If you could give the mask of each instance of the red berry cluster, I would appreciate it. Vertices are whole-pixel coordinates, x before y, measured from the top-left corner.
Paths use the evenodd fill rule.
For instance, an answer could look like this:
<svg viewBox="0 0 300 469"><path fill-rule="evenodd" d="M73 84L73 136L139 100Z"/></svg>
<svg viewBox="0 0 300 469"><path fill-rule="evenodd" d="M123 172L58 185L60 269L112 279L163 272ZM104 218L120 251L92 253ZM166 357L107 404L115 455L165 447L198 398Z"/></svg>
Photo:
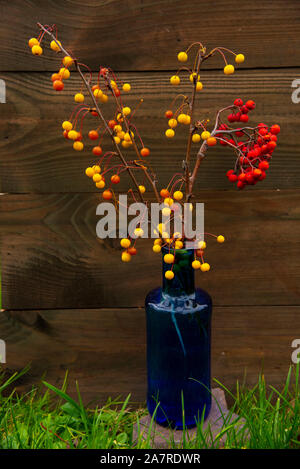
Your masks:
<svg viewBox="0 0 300 469"><path fill-rule="evenodd" d="M253 100L249 100L244 104L242 100L243 99L237 98L234 102L234 106L236 106L236 112L234 112L228 115L227 118L230 123L237 122L248 123L249 119L248 113L255 108L255 103Z"/></svg>
<svg viewBox="0 0 300 469"><path fill-rule="evenodd" d="M266 172L269 167L269 163L272 157L272 154L277 145L277 136L280 131L280 126L276 124L269 127L263 123L258 124L257 127L232 128L222 122L217 129L217 134L220 144L233 147L237 155L235 167L227 172L227 177L230 182L236 183L238 188L242 189L247 185L254 185L258 182L266 178ZM233 111L227 116L228 122L248 122L248 113L255 108L255 101L249 100L245 103L238 97L230 108ZM241 137L244 137L242 141Z"/></svg>

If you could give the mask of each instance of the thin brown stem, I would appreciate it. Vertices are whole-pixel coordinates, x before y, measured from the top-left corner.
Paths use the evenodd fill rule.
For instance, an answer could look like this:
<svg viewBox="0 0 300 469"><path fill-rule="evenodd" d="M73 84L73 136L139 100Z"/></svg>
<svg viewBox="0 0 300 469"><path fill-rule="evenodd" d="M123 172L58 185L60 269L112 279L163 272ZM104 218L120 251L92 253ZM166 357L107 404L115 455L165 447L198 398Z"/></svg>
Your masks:
<svg viewBox="0 0 300 469"><path fill-rule="evenodd" d="M189 107L190 105L190 116L191 120L190 124L188 140L185 161L185 184L186 200L190 199L191 196L190 191L190 169L189 171L190 158L192 138L194 127L194 118L195 106L196 90L198 78L199 73L202 61L202 53L200 48L198 54L196 68L195 72L196 74L194 79L194 83L191 101Z"/></svg>

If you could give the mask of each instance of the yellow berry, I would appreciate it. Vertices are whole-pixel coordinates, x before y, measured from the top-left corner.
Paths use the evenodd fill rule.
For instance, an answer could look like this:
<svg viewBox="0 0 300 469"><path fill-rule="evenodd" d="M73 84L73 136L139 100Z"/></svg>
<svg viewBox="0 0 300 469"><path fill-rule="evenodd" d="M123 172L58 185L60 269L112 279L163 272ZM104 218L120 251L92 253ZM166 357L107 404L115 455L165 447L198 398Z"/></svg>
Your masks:
<svg viewBox="0 0 300 469"><path fill-rule="evenodd" d="M223 235L219 235L217 238L217 242L219 243L223 243L225 241L225 237Z"/></svg>
<svg viewBox="0 0 300 469"><path fill-rule="evenodd" d="M173 254L169 253L170 254L165 254L164 257L164 262L168 264L172 264L173 263L175 259Z"/></svg>
<svg viewBox="0 0 300 469"><path fill-rule="evenodd" d="M131 112L131 111L130 107L124 107L122 110L124 115L126 116L130 114Z"/></svg>
<svg viewBox="0 0 300 469"><path fill-rule="evenodd" d="M185 115L183 123L187 125L189 125L191 121L191 119L190 115Z"/></svg>
<svg viewBox="0 0 300 469"><path fill-rule="evenodd" d="M35 45L32 47L32 51L33 55L42 55L43 51L43 50L39 45Z"/></svg>
<svg viewBox="0 0 300 469"><path fill-rule="evenodd" d="M245 58L246 57L242 54L237 54L235 58L235 62L239 64L244 62Z"/></svg>
<svg viewBox="0 0 300 469"><path fill-rule="evenodd" d="M172 280L174 277L174 273L170 270L169 270L165 272L165 278L169 280Z"/></svg>
<svg viewBox="0 0 300 469"><path fill-rule="evenodd" d="M168 124L170 128L175 128L177 125L177 120L173 118L171 119L169 119Z"/></svg>
<svg viewBox="0 0 300 469"><path fill-rule="evenodd" d="M168 197L164 199L164 203L165 205L172 206L174 202L172 198Z"/></svg>
<svg viewBox="0 0 300 469"><path fill-rule="evenodd" d="M180 200L183 198L183 193L180 191L175 191L173 195L174 199L179 201Z"/></svg>
<svg viewBox="0 0 300 469"><path fill-rule="evenodd" d="M193 83L196 76L197 75L196 72L193 72L192 75L191 73L189 78L192 83ZM200 76L198 73L197 81L200 80Z"/></svg>
<svg viewBox="0 0 300 469"><path fill-rule="evenodd" d="M192 267L195 269L200 269L201 265L200 261L198 260L194 260L192 263Z"/></svg>
<svg viewBox="0 0 300 469"><path fill-rule="evenodd" d="M153 252L157 253L161 252L161 246L158 244L154 244L152 248Z"/></svg>
<svg viewBox="0 0 300 469"><path fill-rule="evenodd" d="M181 123L185 123L185 121L186 115L182 113L183 114L179 114L178 117L178 122Z"/></svg>
<svg viewBox="0 0 300 469"><path fill-rule="evenodd" d="M93 181L96 183L101 181L102 180L102 176L98 173L94 173L93 177Z"/></svg>
<svg viewBox="0 0 300 469"><path fill-rule="evenodd" d="M121 136L127 141L131 142L132 140L133 137L134 139L134 134L131 130L130 135L127 131L126 134L124 131L123 134L125 134Z"/></svg>
<svg viewBox="0 0 300 469"><path fill-rule="evenodd" d="M122 142L122 146L125 148L127 148L131 146L132 144L132 142L128 142L124 140Z"/></svg>
<svg viewBox="0 0 300 469"><path fill-rule="evenodd" d="M61 42L57 40L55 41L54 39L52 42L51 40L50 46L53 51L58 51L60 50Z"/></svg>
<svg viewBox="0 0 300 469"><path fill-rule="evenodd" d="M181 62L186 62L188 58L188 56L186 52L179 52L177 56L178 60Z"/></svg>
<svg viewBox="0 0 300 469"><path fill-rule="evenodd" d="M161 224L158 224L157 228L161 234L163 231L164 231L166 227L164 223L159 223Z"/></svg>
<svg viewBox="0 0 300 469"><path fill-rule="evenodd" d="M179 85L180 83L180 79L178 75L175 75L170 78L170 83L173 85Z"/></svg>
<svg viewBox="0 0 300 469"><path fill-rule="evenodd" d="M78 151L82 151L84 147L83 143L80 141L75 141L73 144L73 146L74 150Z"/></svg>
<svg viewBox="0 0 300 469"><path fill-rule="evenodd" d="M63 64L66 68L67 67L73 64L73 58L69 56L65 56L63 59Z"/></svg>
<svg viewBox="0 0 300 469"><path fill-rule="evenodd" d="M75 140L78 136L78 132L74 130L72 130L68 132L68 138L72 140Z"/></svg>
<svg viewBox="0 0 300 469"><path fill-rule="evenodd" d="M145 193L146 189L145 186L141 185L139 185L139 191L141 194Z"/></svg>
<svg viewBox="0 0 300 469"><path fill-rule="evenodd" d="M105 181L103 180L96 182L96 187L100 189L104 188L105 186Z"/></svg>
<svg viewBox="0 0 300 469"><path fill-rule="evenodd" d="M82 93L78 93L74 95L74 98L75 102L80 103L84 102L84 95Z"/></svg>
<svg viewBox="0 0 300 469"><path fill-rule="evenodd" d="M94 172L99 174L101 170L100 166L98 165L94 165L92 169L94 170Z"/></svg>
<svg viewBox="0 0 300 469"><path fill-rule="evenodd" d="M138 237L142 237L144 233L143 229L139 227L137 227L134 231L135 236Z"/></svg>
<svg viewBox="0 0 300 469"><path fill-rule="evenodd" d="M113 130L117 133L122 131L122 126L118 124L114 126Z"/></svg>
<svg viewBox="0 0 300 469"><path fill-rule="evenodd" d="M193 143L197 143L200 142L201 138L199 134L195 133L194 133L192 137L192 141Z"/></svg>
<svg viewBox="0 0 300 469"><path fill-rule="evenodd" d="M125 92L129 92L131 89L131 85L127 83L124 83L122 87L123 91Z"/></svg>
<svg viewBox="0 0 300 469"><path fill-rule="evenodd" d="M201 137L203 140L207 140L210 136L211 135L210 132L206 131L204 131L201 133Z"/></svg>
<svg viewBox="0 0 300 469"><path fill-rule="evenodd" d="M164 207L162 210L162 215L165 216L169 216L171 212L171 209L167 207Z"/></svg>
<svg viewBox="0 0 300 469"><path fill-rule="evenodd" d="M94 169L92 167L88 167L87 169L86 167L85 173L87 176L91 178L92 176L93 178L94 173Z"/></svg>
<svg viewBox="0 0 300 469"><path fill-rule="evenodd" d="M205 263L201 264L201 271L204 272L209 271L210 269L210 265L208 263Z"/></svg>
<svg viewBox="0 0 300 469"><path fill-rule="evenodd" d="M115 136L114 139L115 143L118 144L122 141L121 140L118 136Z"/></svg>
<svg viewBox="0 0 300 469"><path fill-rule="evenodd" d="M84 96L82 93L76 93L74 96L74 98L75 102L80 103L84 102L85 97Z"/></svg>
<svg viewBox="0 0 300 469"><path fill-rule="evenodd" d="M183 247L183 242L179 240L175 241L175 248L178 249L182 249Z"/></svg>
<svg viewBox="0 0 300 469"><path fill-rule="evenodd" d="M121 247L125 248L126 249L131 245L131 241L127 238L122 238L124 239L121 239L120 243Z"/></svg>
<svg viewBox="0 0 300 469"><path fill-rule="evenodd" d="M35 38L31 38L28 42L30 48L31 48L36 45L40 45L39 41Z"/></svg>
<svg viewBox="0 0 300 469"><path fill-rule="evenodd" d="M224 74L229 75L234 73L235 69L233 65L229 64L225 66L224 69Z"/></svg>
<svg viewBox="0 0 300 469"><path fill-rule="evenodd" d="M169 138L173 138L175 134L174 130L170 128L171 129L167 129L165 132L166 137Z"/></svg>
<svg viewBox="0 0 300 469"><path fill-rule="evenodd" d="M70 131L72 128L73 127L71 122L69 121L64 121L62 124L62 128L67 131Z"/></svg>
<svg viewBox="0 0 300 469"><path fill-rule="evenodd" d="M101 102L104 103L106 103L108 100L109 99L107 95L103 93L99 96Z"/></svg>
<svg viewBox="0 0 300 469"><path fill-rule="evenodd" d="M97 88L97 89L94 90L93 93L96 98L100 98L101 97L103 93L102 90Z"/></svg>
<svg viewBox="0 0 300 469"><path fill-rule="evenodd" d="M125 132L123 131L119 132L118 131L117 135L121 140L124 139L125 135ZM131 140L132 139L128 140L131 141Z"/></svg>
<svg viewBox="0 0 300 469"><path fill-rule="evenodd" d="M131 259L131 255L127 252L126 251L122 253L122 257L121 257L123 262L129 262Z"/></svg>
<svg viewBox="0 0 300 469"><path fill-rule="evenodd" d="M118 112L117 117L118 122L123 122L124 119L123 118L121 113L119 113Z"/></svg>
<svg viewBox="0 0 300 469"><path fill-rule="evenodd" d="M203 85L202 82L198 81L196 85L196 91L200 91L203 89Z"/></svg>
<svg viewBox="0 0 300 469"><path fill-rule="evenodd" d="M110 84L113 89L116 89L117 88L117 84L113 79L112 81L111 79Z"/></svg>
<svg viewBox="0 0 300 469"><path fill-rule="evenodd" d="M59 70L59 74L62 78L63 79L68 79L70 76L70 72L67 68L63 67Z"/></svg>
<svg viewBox="0 0 300 469"><path fill-rule="evenodd" d="M198 246L199 249L204 250L206 247L206 242L204 241L199 241Z"/></svg>

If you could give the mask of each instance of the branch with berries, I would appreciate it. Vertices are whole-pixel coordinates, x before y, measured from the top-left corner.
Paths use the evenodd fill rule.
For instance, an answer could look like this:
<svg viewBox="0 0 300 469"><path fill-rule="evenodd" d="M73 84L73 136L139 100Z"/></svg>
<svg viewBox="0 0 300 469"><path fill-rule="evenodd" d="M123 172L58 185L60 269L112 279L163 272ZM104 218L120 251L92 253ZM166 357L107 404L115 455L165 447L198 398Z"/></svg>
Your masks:
<svg viewBox="0 0 300 469"><path fill-rule="evenodd" d="M70 70L73 66L80 76L82 84L81 89L74 95L75 107L69 118L62 123L64 137L71 142L75 151L81 151L85 148L83 124L86 118L93 119L93 128L87 132L87 141L91 143L92 156L98 159L85 170L85 174L94 182L97 189L103 189L102 196L104 200L114 200L118 208L114 188L119 184L124 173L129 174L133 187L128 188L128 193L134 201L138 199L147 205L145 198L146 187L149 186L156 200L163 205L162 214L169 217L169 224L160 223L155 231L156 238L152 250L159 253L164 246L169 247L168 262L172 265L166 274L170 280L174 277L173 269L176 250L184 248L184 244L187 239L184 233L172 232L171 223L178 204L182 205L186 200L193 207L192 203L194 187L202 161L206 156L210 147L218 146L231 148L235 156L233 168L228 170L227 175L229 181L236 184L239 190L248 185L253 185L265 179L280 130L279 125L266 126L263 122L252 127L248 124L250 114L255 108L254 100L243 101L239 97L230 105L217 111L214 124L210 130L208 117L198 118L196 107L197 99L204 87L200 77L201 66L207 60L219 54L224 62L224 75L233 75L236 67L227 61L229 56L233 57L236 64L244 63L244 54L237 54L223 47L217 47L208 52L201 42L192 43L186 51L179 52L177 58L182 65L170 79L171 86L178 87L186 74L192 87L190 97L180 93L176 95L165 115L168 121L168 127L164 134L169 139L173 139L180 125L187 126L187 146L181 170L172 175L168 185L159 191L157 187L157 177L148 160L151 151L144 144L135 121L135 115L144 99L141 99L134 111L125 103L124 96L131 91L130 83L123 83L109 67L100 66L95 79L89 66L82 63L62 45L58 38L56 25L49 26L38 23L39 35L29 40L29 45L33 54L38 56L43 53L42 43L46 35L50 38L50 48L62 57L58 72L51 75L53 89L58 92L63 91L65 82L70 76ZM125 238L121 239L122 259L126 263L137 253L136 244L137 239L143 236L143 229L139 226ZM205 240L199 240L193 267L204 272L209 271L210 265L204 261ZM103 107L111 98L113 107L108 120L105 116ZM113 148L103 152L103 140L105 135L109 135ZM219 243L223 243L225 239L222 235L216 236L209 233L202 233L216 238ZM131 149L134 151L134 157L126 152Z"/></svg>

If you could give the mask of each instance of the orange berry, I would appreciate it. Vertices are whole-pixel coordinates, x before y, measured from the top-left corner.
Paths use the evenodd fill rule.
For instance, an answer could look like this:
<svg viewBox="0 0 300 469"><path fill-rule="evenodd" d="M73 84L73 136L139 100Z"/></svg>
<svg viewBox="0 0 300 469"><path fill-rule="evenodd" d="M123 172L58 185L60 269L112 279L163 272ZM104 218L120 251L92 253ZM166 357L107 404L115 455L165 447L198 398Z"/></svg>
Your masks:
<svg viewBox="0 0 300 469"><path fill-rule="evenodd" d="M140 152L141 156L145 157L149 156L150 152L151 151L147 148L145 147L143 148L142 148Z"/></svg>
<svg viewBox="0 0 300 469"><path fill-rule="evenodd" d="M131 247L126 251L131 255L136 255L137 253L137 249L133 246Z"/></svg>
<svg viewBox="0 0 300 469"><path fill-rule="evenodd" d="M95 156L100 156L102 153L102 148L100 146L97 146L93 147L92 151Z"/></svg>
<svg viewBox="0 0 300 469"><path fill-rule="evenodd" d="M107 189L107 190L104 191L102 195L102 197L106 200L110 200L112 197L112 193L111 191Z"/></svg>
<svg viewBox="0 0 300 469"><path fill-rule="evenodd" d="M168 190L166 189L162 189L160 192L161 197L165 199L166 198L170 196L168 195L170 195Z"/></svg>
<svg viewBox="0 0 300 469"><path fill-rule="evenodd" d="M215 137L209 137L206 141L207 145L209 146L213 146L217 144L217 141Z"/></svg>
<svg viewBox="0 0 300 469"><path fill-rule="evenodd" d="M53 73L51 77L52 82L56 81L57 80L61 80L61 76L57 73Z"/></svg>
<svg viewBox="0 0 300 469"><path fill-rule="evenodd" d="M56 80L53 82L53 86L54 90L58 91L62 91L64 88L64 83L60 80Z"/></svg>
<svg viewBox="0 0 300 469"><path fill-rule="evenodd" d="M114 120L110 120L108 123L108 125L111 129L115 129L114 128L117 124L118 123Z"/></svg>
<svg viewBox="0 0 300 469"><path fill-rule="evenodd" d="M91 130L90 132L89 130L88 137L92 140L97 140L99 136L98 132L95 130Z"/></svg>
<svg viewBox="0 0 300 469"><path fill-rule="evenodd" d="M116 175L112 175L111 178L111 182L114 184L118 184L120 182L120 178L119 175L115 174Z"/></svg>

